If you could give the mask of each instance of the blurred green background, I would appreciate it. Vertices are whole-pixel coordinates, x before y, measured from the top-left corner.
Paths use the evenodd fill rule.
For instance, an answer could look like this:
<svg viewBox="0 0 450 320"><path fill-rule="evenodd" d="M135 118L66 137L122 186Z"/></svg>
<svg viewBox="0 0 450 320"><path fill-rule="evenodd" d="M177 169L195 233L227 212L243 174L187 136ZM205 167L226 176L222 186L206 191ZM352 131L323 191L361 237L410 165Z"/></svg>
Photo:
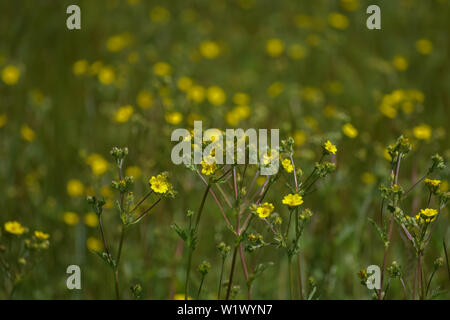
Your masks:
<svg viewBox="0 0 450 320"><path fill-rule="evenodd" d="M402 164L400 182L406 189L426 172L431 155L437 152L450 159L448 136L450 78L449 59L450 2L446 0L406 0L390 1L336 0L296 1L243 0L179 1L110 0L94 1L6 0L0 2L0 188L2 247L22 241L6 233L3 224L14 219L31 231L40 230L50 235L48 250L42 250L14 290L14 299L106 299L115 297L111 272L93 251L102 248L97 223L85 198L92 193L108 200L104 221L107 238L116 250L119 234L119 221L110 184L117 174L109 150L114 146L127 146L130 152L124 167L136 178L135 195L144 194L149 177L168 170L179 196L162 202L134 231L127 234L121 265L121 288L124 298L131 298L129 287L140 282L145 299L170 299L183 292L185 261L183 246L169 225L186 223L186 210L198 208L204 188L202 181L185 167L172 165L170 133L176 128L192 128L193 120L203 120L203 128L279 128L281 138L292 136L296 143L296 165L308 174L321 153L320 144L327 138L338 146L336 174L321 183L306 203L315 213L301 243L305 278L314 277L320 299L369 299L372 293L361 285L356 273L371 264L382 264L383 246L367 218L378 219L381 201L378 187L391 173L384 148L401 134L407 135L415 147ZM200 229L200 243L193 260L194 267L206 258L213 267L206 279L203 298L215 298L221 261L215 244L233 241L212 199L208 198ZM250 266L265 260L277 263L255 282L254 299L284 299L288 297L284 254L274 248L266 248L248 257ZM414 254L396 229L388 261L398 260L408 281L413 276ZM442 243L448 231L448 209L444 210L423 262L428 273L435 259L444 254ZM66 267L72 264L80 265L82 272L82 291L66 289ZM381 7L382 30L366 29L366 8L373 3ZM81 30L66 29L66 7L74 3L81 7ZM426 186L419 186L404 205L414 213L426 204ZM284 217L280 198L287 192L281 184L266 195ZM432 284L449 290L449 280L445 266L439 270ZM236 282L242 289L236 298L246 298L241 265L237 265ZM8 285L3 269L0 273L0 297L8 299ZM402 298L401 287L396 282L391 289L391 298ZM449 170L441 174L442 190L448 189ZM197 288L201 276L193 271L192 287ZM450 298L447 292L439 298Z"/></svg>

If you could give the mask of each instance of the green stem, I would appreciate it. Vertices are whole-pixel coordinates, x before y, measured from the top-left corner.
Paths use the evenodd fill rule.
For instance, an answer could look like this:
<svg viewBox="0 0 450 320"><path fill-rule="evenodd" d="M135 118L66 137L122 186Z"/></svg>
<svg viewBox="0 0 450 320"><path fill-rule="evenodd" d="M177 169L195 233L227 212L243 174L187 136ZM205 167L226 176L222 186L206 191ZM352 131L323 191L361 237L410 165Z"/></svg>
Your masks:
<svg viewBox="0 0 450 320"><path fill-rule="evenodd" d="M231 269L229 279L226 296L226 300L230 300L229 299L231 288L234 272L236 261L236 257L237 253L238 245L235 245L233 253Z"/></svg>

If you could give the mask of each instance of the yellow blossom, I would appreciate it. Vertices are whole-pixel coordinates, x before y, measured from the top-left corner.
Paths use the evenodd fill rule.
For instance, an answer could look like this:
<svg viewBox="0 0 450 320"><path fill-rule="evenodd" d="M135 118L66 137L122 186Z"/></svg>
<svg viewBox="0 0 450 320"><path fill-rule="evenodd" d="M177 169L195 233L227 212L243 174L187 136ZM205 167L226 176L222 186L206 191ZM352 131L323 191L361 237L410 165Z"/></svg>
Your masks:
<svg viewBox="0 0 450 320"><path fill-rule="evenodd" d="M274 98L281 94L284 90L284 84L280 82L273 82L269 87L267 91L270 97Z"/></svg>
<svg viewBox="0 0 450 320"><path fill-rule="evenodd" d="M437 210L429 208L425 208L427 209L421 209L419 213L416 216L416 220L421 223L425 222L427 223L431 222L435 220L438 213Z"/></svg>
<svg viewBox="0 0 450 320"><path fill-rule="evenodd" d="M171 66L168 63L164 62L157 62L153 67L153 71L156 75L161 76L161 77L170 75L172 70Z"/></svg>
<svg viewBox="0 0 450 320"><path fill-rule="evenodd" d="M188 77L182 77L178 79L177 83L177 87L182 91L186 92L192 87L193 83L193 81Z"/></svg>
<svg viewBox="0 0 450 320"><path fill-rule="evenodd" d="M202 166L202 170L201 172L207 176L213 174L216 170L216 163L213 161L208 161L202 160L201 164Z"/></svg>
<svg viewBox="0 0 450 320"><path fill-rule="evenodd" d="M358 130L350 123L345 123L347 124L343 125L342 130L345 135L350 138L355 138L358 134Z"/></svg>
<svg viewBox="0 0 450 320"><path fill-rule="evenodd" d="M301 130L296 130L298 131L295 131L294 135L293 139L294 138L295 145L299 146L303 145L306 141L306 135L305 131Z"/></svg>
<svg viewBox="0 0 450 320"><path fill-rule="evenodd" d="M146 109L152 106L153 104L153 98L154 100L152 93L146 90L142 90L138 93L136 101L138 106L143 109Z"/></svg>
<svg viewBox="0 0 450 320"><path fill-rule="evenodd" d="M154 176L150 178L149 182L151 186L151 189L156 193L164 194L165 193L170 190L170 185L167 181L167 180L166 176L162 174L158 174L156 177Z"/></svg>
<svg viewBox="0 0 450 320"><path fill-rule="evenodd" d="M224 104L224 103L226 100L226 95L223 89L218 86L212 86L207 89L207 98L210 103L217 106Z"/></svg>
<svg viewBox="0 0 450 320"><path fill-rule="evenodd" d="M425 124L422 124L413 128L413 133L416 138L420 140L430 140L432 134L432 130L431 127Z"/></svg>
<svg viewBox="0 0 450 320"><path fill-rule="evenodd" d="M165 119L167 123L174 125L176 125L180 123L183 119L183 115L179 112L167 112L165 115Z"/></svg>
<svg viewBox="0 0 450 320"><path fill-rule="evenodd" d="M399 71L405 71L408 67L408 62L405 57L397 55L397 56L394 57L392 61L393 66Z"/></svg>
<svg viewBox="0 0 450 320"><path fill-rule="evenodd" d="M154 22L160 24L166 24L170 19L170 13L166 8L159 6L155 6L150 12L150 19Z"/></svg>
<svg viewBox="0 0 450 320"><path fill-rule="evenodd" d="M273 212L274 208L273 204L266 202L257 207L256 212L260 218L265 218L267 217Z"/></svg>
<svg viewBox="0 0 450 320"><path fill-rule="evenodd" d="M67 225L72 226L77 225L79 221L79 218L77 214L73 212L64 212L63 216L63 220Z"/></svg>
<svg viewBox="0 0 450 320"><path fill-rule="evenodd" d="M200 45L200 52L205 58L209 59L213 59L217 57L220 53L220 49L219 45L215 42L211 41L203 41Z"/></svg>
<svg viewBox="0 0 450 320"><path fill-rule="evenodd" d="M354 11L358 9L359 7L359 0L340 0L340 4L342 8L348 11Z"/></svg>
<svg viewBox="0 0 450 320"><path fill-rule="evenodd" d="M75 179L72 179L67 182L67 186L66 187L68 195L72 197L75 197L83 195L84 191L84 186L79 180Z"/></svg>
<svg viewBox="0 0 450 320"><path fill-rule="evenodd" d="M15 221L9 221L4 224L4 228L6 232L16 235L20 235L26 232L27 231L25 227L22 226L19 222Z"/></svg>
<svg viewBox="0 0 450 320"><path fill-rule="evenodd" d="M366 172L362 174L361 177L362 182L366 184L371 185L375 183L376 179L375 175L369 172Z"/></svg>
<svg viewBox="0 0 450 320"><path fill-rule="evenodd" d="M188 89L187 94L187 95L189 99L194 101L195 102L200 103L204 100L205 96L205 88L199 85L194 85Z"/></svg>
<svg viewBox="0 0 450 320"><path fill-rule="evenodd" d="M433 45L431 41L427 39L421 39L416 42L416 48L419 53L424 55L428 55L432 52L433 48Z"/></svg>
<svg viewBox="0 0 450 320"><path fill-rule="evenodd" d="M7 122L7 115L5 113L1 113L3 114L0 114L0 128L4 127Z"/></svg>
<svg viewBox="0 0 450 320"><path fill-rule="evenodd" d="M86 162L91 168L92 171L94 175L100 175L104 173L108 168L108 163L101 155L97 154L91 154L91 155L87 157Z"/></svg>
<svg viewBox="0 0 450 320"><path fill-rule="evenodd" d="M137 166L130 166L125 170L126 176L132 176L136 179L140 178L142 174L142 170Z"/></svg>
<svg viewBox="0 0 450 320"><path fill-rule="evenodd" d="M102 251L103 247L103 245L101 241L94 237L89 237L86 242L86 244L87 248L91 251L95 251L98 252Z"/></svg>
<svg viewBox="0 0 450 320"><path fill-rule="evenodd" d="M424 183L433 187L439 187L441 183L441 181L439 180L426 178L424 182L426 182Z"/></svg>
<svg viewBox="0 0 450 320"><path fill-rule="evenodd" d="M131 35L128 33L120 33L122 34L117 34L110 37L107 40L106 46L109 51L113 52L117 52L123 50L131 41Z"/></svg>
<svg viewBox="0 0 450 320"><path fill-rule="evenodd" d="M284 159L281 163L286 172L291 173L293 171L293 167L292 163L290 159L286 158L287 159Z"/></svg>
<svg viewBox="0 0 450 320"><path fill-rule="evenodd" d="M35 231L34 233L35 237L41 240L46 240L50 238L50 235L41 231Z"/></svg>
<svg viewBox="0 0 450 320"><path fill-rule="evenodd" d="M129 105L127 105L120 107L116 112L114 117L114 121L118 123L124 123L129 121L131 117L134 112L134 110L133 106Z"/></svg>
<svg viewBox="0 0 450 320"><path fill-rule="evenodd" d="M341 30L345 29L349 26L349 22L348 18L344 15L339 13L333 12L328 15L328 23L333 27L337 29L341 29Z"/></svg>
<svg viewBox="0 0 450 320"><path fill-rule="evenodd" d="M275 38L271 39L269 39L266 44L266 52L272 57L276 57L280 56L283 52L284 50L284 46L283 42L279 39Z"/></svg>
<svg viewBox="0 0 450 320"><path fill-rule="evenodd" d="M328 140L324 143L323 147L324 149L327 153L329 153L336 154L337 150L337 147Z"/></svg>
<svg viewBox="0 0 450 320"><path fill-rule="evenodd" d="M174 296L174 300L186 300L185 298L185 294L175 294ZM187 301L188 300L193 300L193 298L189 296L188 297Z"/></svg>
<svg viewBox="0 0 450 320"><path fill-rule="evenodd" d="M88 62L85 60L77 60L73 65L73 73L76 75L80 75L85 74L88 68Z"/></svg>
<svg viewBox="0 0 450 320"><path fill-rule="evenodd" d="M35 138L35 133L29 126L25 124L26 125L22 125L20 130L22 138L27 141L30 142L32 142Z"/></svg>
<svg viewBox="0 0 450 320"><path fill-rule="evenodd" d="M233 97L233 102L237 105L247 105L250 103L250 99L249 95L243 92L237 92Z"/></svg>
<svg viewBox="0 0 450 320"><path fill-rule="evenodd" d="M283 197L282 203L292 207L298 206L304 203L302 196L301 196L298 194L289 194Z"/></svg>
<svg viewBox="0 0 450 320"><path fill-rule="evenodd" d="M1 76L4 83L8 85L15 85L19 80L20 76L20 72L18 68L16 66L12 65L6 65L2 70Z"/></svg>
<svg viewBox="0 0 450 320"><path fill-rule="evenodd" d="M113 67L109 66L103 66L105 67L101 67L98 72L98 78L101 83L105 85L109 85L113 83L115 80L115 72Z"/></svg>
<svg viewBox="0 0 450 320"><path fill-rule="evenodd" d="M86 214L85 213L84 220L85 224L90 227L93 228L97 227L99 222L97 214L93 213L95 212L90 212Z"/></svg>
<svg viewBox="0 0 450 320"><path fill-rule="evenodd" d="M296 60L305 58L307 56L307 52L306 48L302 45L298 44L294 44L288 47L288 54L292 59L296 59Z"/></svg>

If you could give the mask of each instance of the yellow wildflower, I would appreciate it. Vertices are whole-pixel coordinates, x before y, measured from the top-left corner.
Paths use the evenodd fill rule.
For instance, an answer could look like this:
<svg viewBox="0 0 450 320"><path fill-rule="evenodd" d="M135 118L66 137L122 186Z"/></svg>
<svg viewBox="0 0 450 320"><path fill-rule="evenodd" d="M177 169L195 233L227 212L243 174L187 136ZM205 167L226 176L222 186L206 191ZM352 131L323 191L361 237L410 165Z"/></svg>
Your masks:
<svg viewBox="0 0 450 320"><path fill-rule="evenodd" d="M342 8L348 11L354 11L358 9L359 7L359 0L340 0L340 4Z"/></svg>
<svg viewBox="0 0 450 320"><path fill-rule="evenodd" d="M134 112L134 110L133 106L129 105L127 105L120 107L116 112L114 117L114 121L118 123L124 123L129 121L131 117Z"/></svg>
<svg viewBox="0 0 450 320"><path fill-rule="evenodd" d="M349 21L347 17L344 15L339 13L333 12L328 15L328 23L334 28L342 30L346 29L349 25Z"/></svg>
<svg viewBox="0 0 450 320"><path fill-rule="evenodd" d="M250 102L250 98L248 94L241 92L237 92L233 97L233 102L237 105L248 105Z"/></svg>
<svg viewBox="0 0 450 320"><path fill-rule="evenodd" d="M332 153L332 154L336 154L337 150L337 147L333 144L329 141L331 140L327 140L323 145L324 150L329 154Z"/></svg>
<svg viewBox="0 0 450 320"><path fill-rule="evenodd" d="M207 98L210 103L217 106L224 104L224 103L226 100L226 95L223 89L218 86L212 86L207 89Z"/></svg>
<svg viewBox="0 0 450 320"><path fill-rule="evenodd" d="M97 154L91 154L91 155L87 157L86 162L91 168L92 171L94 175L100 175L104 173L108 168L108 163L101 155Z"/></svg>
<svg viewBox="0 0 450 320"><path fill-rule="evenodd" d="M266 202L257 207L256 212L260 218L265 218L267 217L273 212L274 208L273 204Z"/></svg>
<svg viewBox="0 0 450 320"><path fill-rule="evenodd" d="M202 166L202 170L201 172L207 176L213 174L216 170L216 163L213 161L208 161L202 160L201 164Z"/></svg>
<svg viewBox="0 0 450 320"><path fill-rule="evenodd" d="M434 187L438 187L441 183L441 181L440 180L428 179L429 178L425 179L425 183Z"/></svg>
<svg viewBox="0 0 450 320"><path fill-rule="evenodd" d="M362 174L361 177L362 182L366 184L371 185L375 183L376 179L375 175L369 172L366 172Z"/></svg>
<svg viewBox="0 0 450 320"><path fill-rule="evenodd" d="M170 75L172 70L171 66L168 63L164 62L157 62L153 67L153 71L156 75L161 76L161 77Z"/></svg>
<svg viewBox="0 0 450 320"><path fill-rule="evenodd" d="M397 56L394 57L392 61L393 66L399 71L405 71L408 67L408 61L402 56L397 55Z"/></svg>
<svg viewBox="0 0 450 320"><path fill-rule="evenodd" d="M83 195L84 191L84 186L79 180L75 179L72 179L67 182L67 186L66 187L68 195L72 197L75 197Z"/></svg>
<svg viewBox="0 0 450 320"><path fill-rule="evenodd" d="M76 75L80 75L85 74L88 68L88 62L85 60L77 60L73 65L73 73Z"/></svg>
<svg viewBox="0 0 450 320"><path fill-rule="evenodd" d="M215 42L211 41L203 41L200 45L200 52L205 58L209 59L213 59L217 57L220 53L220 49L219 45Z"/></svg>
<svg viewBox="0 0 450 320"><path fill-rule="evenodd" d="M299 146L303 145L306 141L306 135L305 131L301 130L296 130L298 131L295 131L294 135L293 139L294 138L295 145Z"/></svg>
<svg viewBox="0 0 450 320"><path fill-rule="evenodd" d="M195 102L200 103L204 100L205 96L205 88L199 85L195 85L191 87L190 87L187 92L187 95L189 99L194 101Z"/></svg>
<svg viewBox="0 0 450 320"><path fill-rule="evenodd" d="M307 52L306 48L302 45L298 44L294 44L290 46L288 50L288 54L292 59L296 59L296 60L305 58L307 56Z"/></svg>
<svg viewBox="0 0 450 320"><path fill-rule="evenodd" d="M27 231L25 227L22 226L19 222L15 221L9 221L4 224L4 228L6 232L16 235L20 235L26 232Z"/></svg>
<svg viewBox="0 0 450 320"><path fill-rule="evenodd" d="M86 214L85 213L84 220L85 224L90 227L93 228L97 227L99 222L97 214L93 213L95 212L90 212Z"/></svg>
<svg viewBox="0 0 450 320"><path fill-rule="evenodd" d="M150 178L149 182L151 186L151 189L156 193L164 194L165 193L168 191L169 191L170 185L167 181L167 180L166 176L162 174L158 174L156 177L154 176Z"/></svg>
<svg viewBox="0 0 450 320"><path fill-rule="evenodd" d="M284 90L284 84L280 82L273 82L269 87L267 91L270 97L274 98L281 94Z"/></svg>
<svg viewBox="0 0 450 320"><path fill-rule="evenodd" d="M20 129L21 135L23 139L29 142L32 142L35 138L35 133L29 126L25 124L26 125L22 125Z"/></svg>
<svg viewBox="0 0 450 320"><path fill-rule="evenodd" d="M170 13L166 8L159 6L155 6L150 12L150 19L154 22L160 24L166 24L170 19Z"/></svg>
<svg viewBox="0 0 450 320"><path fill-rule="evenodd" d="M20 72L18 68L16 66L12 65L6 65L2 70L1 76L4 83L8 85L15 85L19 80L20 76Z"/></svg>
<svg viewBox="0 0 450 320"><path fill-rule="evenodd" d="M126 176L132 176L136 179L138 179L142 174L142 170L137 166L131 166L127 168L125 172L126 174Z"/></svg>
<svg viewBox="0 0 450 320"><path fill-rule="evenodd" d="M419 213L416 216L416 220L420 222L421 223L425 222L427 223L431 222L435 220L438 213L437 210L429 208L425 208L427 209L421 209Z"/></svg>
<svg viewBox="0 0 450 320"><path fill-rule="evenodd" d="M35 231L34 233L35 237L41 240L46 240L50 238L50 235L41 231Z"/></svg>
<svg viewBox="0 0 450 320"><path fill-rule="evenodd" d="M358 130L350 123L346 123L342 128L343 133L348 137L353 139L354 138L358 135Z"/></svg>
<svg viewBox="0 0 450 320"><path fill-rule="evenodd" d="M286 171L286 172L290 173L294 170L293 169L292 163L290 159L286 158L287 159L284 159L281 163L283 167Z"/></svg>
<svg viewBox="0 0 450 320"><path fill-rule="evenodd" d="M416 42L416 48L419 53L423 55L428 55L432 52L433 48L433 45L431 41L426 39L421 39Z"/></svg>
<svg viewBox="0 0 450 320"><path fill-rule="evenodd" d="M103 245L101 241L94 237L89 237L86 242L86 244L87 248L91 251L95 251L98 252L102 251L103 247Z"/></svg>
<svg viewBox="0 0 450 320"><path fill-rule="evenodd" d="M105 85L109 85L113 83L115 80L115 72L113 67L109 66L103 66L105 67L101 67L98 72L98 78L101 83Z"/></svg>
<svg viewBox="0 0 450 320"><path fill-rule="evenodd" d="M302 196L301 196L298 194L289 194L283 197L282 203L292 207L298 206L304 203Z"/></svg>
<svg viewBox="0 0 450 320"><path fill-rule="evenodd" d="M0 128L2 128L7 123L7 119L8 119L6 114L4 113L2 114L0 114Z"/></svg>
<svg viewBox="0 0 450 320"><path fill-rule="evenodd" d="M73 212L64 212L63 216L63 220L67 225L72 226L77 225L79 221L79 218L77 214Z"/></svg>
<svg viewBox="0 0 450 320"><path fill-rule="evenodd" d="M153 94L146 90L142 90L138 92L137 99L136 98L137 104L138 106L143 109L146 109L152 106L153 104Z"/></svg>
<svg viewBox="0 0 450 320"><path fill-rule="evenodd" d="M431 127L425 124L422 124L413 128L413 133L416 138L420 140L430 140L432 134L432 130Z"/></svg>
<svg viewBox="0 0 450 320"><path fill-rule="evenodd" d="M275 38L271 39L269 39L266 44L266 52L272 57L276 57L280 56L283 52L284 50L284 46L283 42L279 39Z"/></svg>
<svg viewBox="0 0 450 320"><path fill-rule="evenodd" d="M179 112L167 112L165 115L165 119L167 123L174 125L176 125L180 123L183 119L183 115Z"/></svg>

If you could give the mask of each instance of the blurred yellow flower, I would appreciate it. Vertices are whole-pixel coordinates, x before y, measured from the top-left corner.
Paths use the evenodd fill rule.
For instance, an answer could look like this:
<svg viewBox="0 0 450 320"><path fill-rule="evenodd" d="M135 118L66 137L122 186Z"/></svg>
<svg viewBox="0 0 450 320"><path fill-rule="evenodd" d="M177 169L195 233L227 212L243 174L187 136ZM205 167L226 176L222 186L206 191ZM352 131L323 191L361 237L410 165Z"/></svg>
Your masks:
<svg viewBox="0 0 450 320"><path fill-rule="evenodd" d="M16 235L20 235L26 232L27 231L25 227L22 226L19 222L15 221L9 221L4 224L4 228L6 232Z"/></svg>
<svg viewBox="0 0 450 320"><path fill-rule="evenodd" d="M2 113L1 115L0 113L0 128L4 127L6 125L7 121L7 117L6 113Z"/></svg>
<svg viewBox="0 0 450 320"><path fill-rule="evenodd" d="M16 66L12 65L6 65L2 70L1 76L4 83L8 85L15 85L19 80L20 76L20 72L18 68Z"/></svg>
<svg viewBox="0 0 450 320"><path fill-rule="evenodd" d="M269 39L266 43L266 52L272 57L276 57L280 56L283 52L284 50L284 46L283 42L279 39L275 38L271 39Z"/></svg>
<svg viewBox="0 0 450 320"><path fill-rule="evenodd" d="M109 51L113 52L117 52L122 50L127 46L128 46L131 41L132 37L131 34L125 32L125 33L118 34L111 36L107 39L106 46Z"/></svg>
<svg viewBox="0 0 450 320"><path fill-rule="evenodd" d="M114 121L118 123L124 123L129 121L134 112L134 110L133 106L129 105L127 105L120 107L116 112L114 117Z"/></svg>
<svg viewBox="0 0 450 320"><path fill-rule="evenodd" d="M67 182L66 189L69 196L74 197L80 196L83 195L84 191L84 186L81 181L80 181L76 179L72 179Z"/></svg>
<svg viewBox="0 0 450 320"><path fill-rule="evenodd" d="M166 8L159 6L155 6L150 12L150 17L151 21L152 21L159 24L163 24L167 23L170 19L170 13Z"/></svg>
<svg viewBox="0 0 450 320"><path fill-rule="evenodd" d="M204 57L208 59L213 59L217 57L220 53L220 48L218 44L216 42L212 41L203 41L200 45L200 52L202 55Z"/></svg>
<svg viewBox="0 0 450 320"><path fill-rule="evenodd" d="M366 184L371 185L375 183L376 179L375 175L369 172L366 172L361 175L361 181Z"/></svg>
<svg viewBox="0 0 450 320"><path fill-rule="evenodd" d="M93 228L97 227L99 222L97 214L93 213L95 212L90 212L86 214L85 213L84 220L85 224L90 227Z"/></svg>
<svg viewBox="0 0 450 320"><path fill-rule="evenodd" d="M433 45L431 41L427 39L421 39L416 42L416 48L419 53L423 55L429 55L433 50Z"/></svg>
<svg viewBox="0 0 450 320"><path fill-rule="evenodd" d="M108 168L108 163L101 155L97 154L92 154L87 157L86 162L91 168L92 171L94 175L100 175L104 173Z"/></svg>
<svg viewBox="0 0 450 320"><path fill-rule="evenodd" d="M125 170L126 176L132 176L136 179L140 178L142 174L142 170L137 166L129 166L131 167L127 167L126 172Z"/></svg>
<svg viewBox="0 0 450 320"><path fill-rule="evenodd" d="M397 56L394 57L392 61L393 66L399 71L405 71L408 67L408 62L405 57L397 55Z"/></svg>
<svg viewBox="0 0 450 320"><path fill-rule="evenodd" d="M180 77L177 82L177 87L182 91L186 92L192 87L193 83L192 79L191 79L188 77Z"/></svg>
<svg viewBox="0 0 450 320"><path fill-rule="evenodd" d="M174 300L186 300L185 298L185 294L175 294L174 296ZM188 300L193 300L193 298L189 296L188 297L187 301Z"/></svg>
<svg viewBox="0 0 450 320"><path fill-rule="evenodd" d="M205 96L205 88L199 85L195 85L188 89L187 95L189 99L194 101L195 102L200 103L204 100Z"/></svg>
<svg viewBox="0 0 450 320"><path fill-rule="evenodd" d="M67 225L72 226L77 225L79 221L79 218L77 214L73 212L64 212L63 216L63 220Z"/></svg>
<svg viewBox="0 0 450 320"><path fill-rule="evenodd" d="M138 106L143 109L146 109L152 106L153 104L153 94L146 90L140 90L138 94L136 99L137 103Z"/></svg>
<svg viewBox="0 0 450 320"><path fill-rule="evenodd" d="M284 159L281 163L286 172L290 173L294 170L293 169L292 163L290 159L286 158L287 159Z"/></svg>
<svg viewBox="0 0 450 320"><path fill-rule="evenodd" d="M284 90L284 84L280 82L273 82L269 87L267 91L269 96L273 98L274 98L281 94Z"/></svg>
<svg viewBox="0 0 450 320"><path fill-rule="evenodd" d="M238 92L233 95L233 102L237 105L248 105L250 102L250 96L247 94L243 92Z"/></svg>
<svg viewBox="0 0 450 320"><path fill-rule="evenodd" d="M345 135L350 138L356 138L358 134L358 130L350 123L347 123L343 125L342 130Z"/></svg>
<svg viewBox="0 0 450 320"><path fill-rule="evenodd" d="M336 116L337 112L337 110L336 106L332 105L328 105L324 108L323 112L326 117L330 118Z"/></svg>
<svg viewBox="0 0 450 320"><path fill-rule="evenodd" d="M425 124L422 124L413 128L413 133L416 138L422 140L430 140L432 133L432 128L429 126Z"/></svg>
<svg viewBox="0 0 450 320"><path fill-rule="evenodd" d="M87 248L91 251L99 252L102 251L103 247L103 245L101 241L94 237L89 237L86 242L86 244Z"/></svg>
<svg viewBox="0 0 450 320"><path fill-rule="evenodd" d="M41 240L46 240L50 238L50 235L41 231L35 231L34 233L35 237Z"/></svg>
<svg viewBox="0 0 450 320"><path fill-rule="evenodd" d="M295 131L294 135L293 139L294 138L295 145L299 146L303 145L306 141L306 133L302 130L298 130L296 131Z"/></svg>
<svg viewBox="0 0 450 320"><path fill-rule="evenodd" d="M271 203L265 202L257 207L256 212L260 218L265 218L267 217L273 212L274 208L273 204Z"/></svg>
<svg viewBox="0 0 450 320"><path fill-rule="evenodd" d="M172 70L171 66L168 63L164 62L158 62L153 65L153 71L156 75L161 76L161 77L170 75Z"/></svg>
<svg viewBox="0 0 450 320"><path fill-rule="evenodd" d="M298 194L289 194L283 197L282 203L292 207L298 206L304 203L302 196L301 196Z"/></svg>
<svg viewBox="0 0 450 320"><path fill-rule="evenodd" d="M223 89L218 86L212 86L207 88L207 98L210 103L217 106L224 104L224 103L226 100L226 95Z"/></svg>
<svg viewBox="0 0 450 320"><path fill-rule="evenodd" d="M342 8L348 11L354 11L358 9L359 7L359 0L340 0L340 4Z"/></svg>
<svg viewBox="0 0 450 320"><path fill-rule="evenodd" d="M25 124L21 126L20 131L21 135L23 139L29 142L32 142L35 138L35 132L27 125Z"/></svg>
<svg viewBox="0 0 450 320"><path fill-rule="evenodd" d="M180 123L183 119L183 115L179 112L167 112L165 115L165 119L167 123L174 125L176 125Z"/></svg>
<svg viewBox="0 0 450 320"><path fill-rule="evenodd" d="M347 17L345 15L335 12L328 14L328 23L334 28L342 30L346 29L349 25L349 21Z"/></svg>
<svg viewBox="0 0 450 320"><path fill-rule="evenodd" d="M113 67L109 66L100 67L100 68L98 72L98 78L101 83L105 85L109 85L113 83L115 80L115 72Z"/></svg>
<svg viewBox="0 0 450 320"><path fill-rule="evenodd" d="M303 45L297 44L292 44L288 49L288 55L293 59L302 59L306 57L307 55L307 49Z"/></svg>
<svg viewBox="0 0 450 320"><path fill-rule="evenodd" d="M88 66L88 62L85 60L77 60L73 65L73 73L76 75L81 75L87 72Z"/></svg>

